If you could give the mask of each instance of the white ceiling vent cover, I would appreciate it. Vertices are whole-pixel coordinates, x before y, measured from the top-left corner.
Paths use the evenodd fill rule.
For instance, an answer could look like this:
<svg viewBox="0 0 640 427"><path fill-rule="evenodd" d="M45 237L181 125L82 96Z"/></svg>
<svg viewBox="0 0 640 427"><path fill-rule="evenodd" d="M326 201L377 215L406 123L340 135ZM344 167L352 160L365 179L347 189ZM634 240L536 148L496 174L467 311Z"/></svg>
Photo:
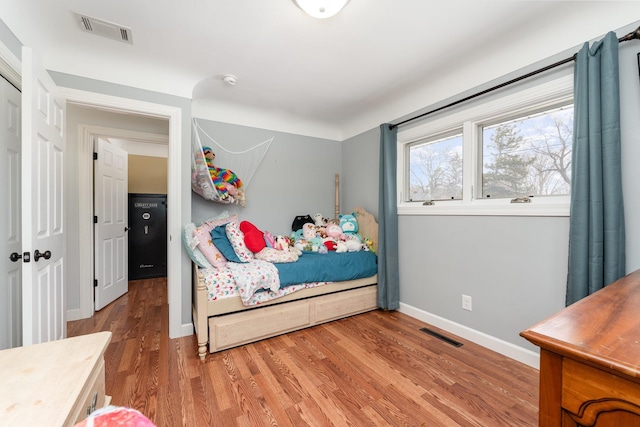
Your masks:
<svg viewBox="0 0 640 427"><path fill-rule="evenodd" d="M81 30L115 40L131 44L133 44L132 37L132 33L131 29L117 24L94 18L76 13L74 14L80 26Z"/></svg>

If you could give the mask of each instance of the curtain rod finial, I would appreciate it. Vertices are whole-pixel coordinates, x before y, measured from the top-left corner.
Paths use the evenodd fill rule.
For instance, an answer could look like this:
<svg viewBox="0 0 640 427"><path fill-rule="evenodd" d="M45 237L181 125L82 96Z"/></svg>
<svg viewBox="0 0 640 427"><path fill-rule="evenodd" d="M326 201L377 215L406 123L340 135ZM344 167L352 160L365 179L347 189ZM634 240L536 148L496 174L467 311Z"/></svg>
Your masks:
<svg viewBox="0 0 640 427"><path fill-rule="evenodd" d="M640 27L637 28L637 29L631 32L619 39L619 42L627 41L636 39L640 39Z"/></svg>

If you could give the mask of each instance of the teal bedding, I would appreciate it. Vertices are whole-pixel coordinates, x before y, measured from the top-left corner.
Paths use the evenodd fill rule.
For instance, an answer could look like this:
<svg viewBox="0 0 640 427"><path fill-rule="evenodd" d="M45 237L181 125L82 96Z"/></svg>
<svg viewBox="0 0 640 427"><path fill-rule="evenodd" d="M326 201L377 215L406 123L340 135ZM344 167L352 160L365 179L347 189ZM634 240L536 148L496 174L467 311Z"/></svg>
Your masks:
<svg viewBox="0 0 640 427"><path fill-rule="evenodd" d="M332 251L324 254L316 252L304 252L296 262L286 263L273 263L278 270L280 281L280 288L296 284L318 282L331 282L351 280L367 277L377 274L377 257L374 252L364 251L337 253Z"/></svg>

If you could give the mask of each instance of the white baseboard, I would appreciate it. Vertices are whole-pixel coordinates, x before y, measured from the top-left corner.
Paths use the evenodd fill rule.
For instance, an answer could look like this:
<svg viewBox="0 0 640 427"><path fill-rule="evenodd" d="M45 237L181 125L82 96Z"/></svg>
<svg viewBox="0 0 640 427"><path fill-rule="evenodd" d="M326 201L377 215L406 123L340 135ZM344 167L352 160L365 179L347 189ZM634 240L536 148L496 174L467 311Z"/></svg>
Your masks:
<svg viewBox="0 0 640 427"><path fill-rule="evenodd" d="M85 318L81 316L81 310L79 309L75 309L71 310L67 310L66 313L66 321L73 321L82 319Z"/></svg>
<svg viewBox="0 0 640 427"><path fill-rule="evenodd" d="M182 324L181 327L181 333L180 337L184 337L187 336L193 335L195 330L194 327L193 323L189 323L187 324ZM175 337L175 338L179 338L179 337Z"/></svg>
<svg viewBox="0 0 640 427"><path fill-rule="evenodd" d="M400 302L399 312L403 313L453 334L482 346L532 367L539 370L539 354L532 351L497 338L425 311Z"/></svg>

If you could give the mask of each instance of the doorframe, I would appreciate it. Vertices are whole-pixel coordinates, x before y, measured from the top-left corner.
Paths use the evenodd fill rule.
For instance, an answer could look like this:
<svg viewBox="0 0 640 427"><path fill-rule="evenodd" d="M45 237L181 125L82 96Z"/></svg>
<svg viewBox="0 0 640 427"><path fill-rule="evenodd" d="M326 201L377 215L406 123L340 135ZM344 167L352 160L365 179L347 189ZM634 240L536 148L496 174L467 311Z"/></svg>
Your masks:
<svg viewBox="0 0 640 427"><path fill-rule="evenodd" d="M13 54L5 44L0 41L0 73L13 85L19 90L21 91L21 60L17 56Z"/></svg>
<svg viewBox="0 0 640 427"><path fill-rule="evenodd" d="M168 264L167 269L167 288L169 308L169 338L176 338L190 334L182 325L181 264L181 214L180 193L181 173L182 109L177 107L124 98L69 88L59 87L60 91L68 103L121 113L126 113L168 119L169 125L168 183L167 192L168 202L167 219L168 236L167 249ZM93 152L87 154L87 148L83 143L79 150L80 216L93 227L93 215L86 212L93 212L93 207L87 208L92 202L83 191L87 191L87 184L92 181L93 166L82 160L89 154L92 160ZM87 233L85 228L85 234L80 234L80 247L88 247L92 239L92 233ZM80 266L87 266L91 261L89 251L80 251ZM87 310L88 299L86 295L80 301L82 312L91 311L87 318L93 315L92 307Z"/></svg>
<svg viewBox="0 0 640 427"><path fill-rule="evenodd" d="M93 125L81 124L78 130L78 163L79 169L78 173L79 179L79 216L80 220L78 225L80 250L78 271L79 277L79 319L92 317L95 312L94 295L94 286L95 248L93 215L94 217L94 183L93 178L95 170L93 158L94 148L94 138L101 137L124 139L137 142L169 145L169 135L151 133ZM89 245L90 251L83 250L85 244Z"/></svg>

